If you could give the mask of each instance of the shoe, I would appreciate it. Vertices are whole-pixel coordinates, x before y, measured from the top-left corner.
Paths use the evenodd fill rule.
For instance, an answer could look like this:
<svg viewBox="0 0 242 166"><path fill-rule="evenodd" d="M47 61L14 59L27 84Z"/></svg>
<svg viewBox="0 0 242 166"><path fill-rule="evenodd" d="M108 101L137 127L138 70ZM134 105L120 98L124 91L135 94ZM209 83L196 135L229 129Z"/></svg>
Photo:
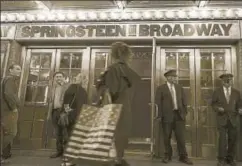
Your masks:
<svg viewBox="0 0 242 166"><path fill-rule="evenodd" d="M169 156L167 156L163 158L162 162L165 163L169 163L171 161L171 157Z"/></svg>
<svg viewBox="0 0 242 166"><path fill-rule="evenodd" d="M229 161L226 163L230 166L236 166L237 165L235 161Z"/></svg>
<svg viewBox="0 0 242 166"><path fill-rule="evenodd" d="M62 161L61 166L75 166L77 165L70 162L63 162Z"/></svg>
<svg viewBox="0 0 242 166"><path fill-rule="evenodd" d="M126 160L122 160L121 163L115 163L114 166L130 166L130 165Z"/></svg>
<svg viewBox="0 0 242 166"><path fill-rule="evenodd" d="M57 158L62 156L64 154L62 153L58 152L50 156L50 158Z"/></svg>
<svg viewBox="0 0 242 166"><path fill-rule="evenodd" d="M1 158L0 165L7 164L10 162L8 161L7 161Z"/></svg>
<svg viewBox="0 0 242 166"><path fill-rule="evenodd" d="M217 166L226 166L226 162L222 160L220 160L219 162L218 160Z"/></svg>
<svg viewBox="0 0 242 166"><path fill-rule="evenodd" d="M180 158L179 161L188 165L193 165L193 162L191 160L186 157L184 158Z"/></svg>

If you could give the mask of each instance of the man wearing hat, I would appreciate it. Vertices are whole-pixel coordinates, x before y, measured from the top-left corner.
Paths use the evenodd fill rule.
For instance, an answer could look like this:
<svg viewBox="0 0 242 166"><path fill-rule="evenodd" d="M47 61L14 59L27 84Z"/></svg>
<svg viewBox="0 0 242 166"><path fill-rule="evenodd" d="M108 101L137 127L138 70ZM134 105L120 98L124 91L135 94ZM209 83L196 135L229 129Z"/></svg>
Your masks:
<svg viewBox="0 0 242 166"><path fill-rule="evenodd" d="M218 147L218 166L224 166L227 164L232 165L230 166L235 166L236 164L234 161L234 159L236 151L237 131L238 123L238 114L242 115L242 110L240 92L232 87L232 81L233 75L231 74L223 74L219 77L222 81L222 86L215 90L213 94L212 101L212 106L217 115L217 125L219 134ZM226 140L227 138L228 136L228 141Z"/></svg>
<svg viewBox="0 0 242 166"><path fill-rule="evenodd" d="M190 165L194 164L188 158L188 157L185 145L185 119L187 112L187 108L186 97L183 89L180 85L176 83L177 76L176 74L176 70L169 70L163 75L166 77L167 81L166 83L158 87L156 94L156 103L158 106L159 113L158 117L162 124L163 133L164 137L165 156L163 160L163 163L167 163L171 161L172 157L172 150L171 141L172 131L174 130L177 142L177 147L179 155L180 156L179 161L180 161L186 164Z"/></svg>

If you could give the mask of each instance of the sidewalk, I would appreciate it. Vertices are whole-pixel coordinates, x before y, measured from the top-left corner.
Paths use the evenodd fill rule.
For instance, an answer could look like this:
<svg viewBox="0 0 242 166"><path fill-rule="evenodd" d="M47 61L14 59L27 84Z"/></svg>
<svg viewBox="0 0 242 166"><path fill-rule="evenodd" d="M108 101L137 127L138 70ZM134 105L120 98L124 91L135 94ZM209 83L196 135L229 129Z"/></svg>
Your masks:
<svg viewBox="0 0 242 166"><path fill-rule="evenodd" d="M13 153L13 157L11 158L10 163L3 165L10 166L59 166L61 162L60 158L56 159L51 159L47 156L49 156L51 152L46 151L40 152L36 152L30 151L22 152L14 151ZM132 166L159 166L164 165L166 164L164 164L157 160L151 160L149 157L145 156L127 156L126 158L131 165ZM215 166L217 165L216 161L198 160L193 160L195 166ZM185 166L185 164L179 163L175 158L171 163L165 165L169 166ZM237 162L237 166L242 166L242 162L238 163ZM79 166L87 166L89 165L83 164L77 165Z"/></svg>

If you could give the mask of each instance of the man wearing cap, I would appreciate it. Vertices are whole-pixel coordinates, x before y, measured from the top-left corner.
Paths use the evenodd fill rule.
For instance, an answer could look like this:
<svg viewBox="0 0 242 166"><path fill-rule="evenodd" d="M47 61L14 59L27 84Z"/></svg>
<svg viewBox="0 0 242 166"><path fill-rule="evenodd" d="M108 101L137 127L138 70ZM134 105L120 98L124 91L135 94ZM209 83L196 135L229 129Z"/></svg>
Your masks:
<svg viewBox="0 0 242 166"><path fill-rule="evenodd" d="M183 88L178 84L176 84L177 75L175 70L170 70L163 75L166 77L167 81L166 83L158 87L156 94L156 103L158 107L159 112L158 117L162 124L163 133L164 137L165 156L163 160L163 163L167 163L171 161L172 156L172 152L171 139L172 131L174 130L177 142L177 147L179 155L180 156L179 161L180 161L186 164L190 165L194 164L188 158L188 157L185 145L185 119L187 112L187 108L186 97Z"/></svg>
<svg viewBox="0 0 242 166"><path fill-rule="evenodd" d="M231 74L223 74L219 77L222 81L222 86L215 90L213 94L212 101L212 106L217 115L217 125L219 134L218 153L218 166L224 166L227 164L232 165L230 166L235 166L236 164L234 161L234 159L236 151L237 131L238 123L238 114L242 115L242 110L240 92L232 87L232 81L233 75ZM227 135L228 137L228 143L227 140Z"/></svg>

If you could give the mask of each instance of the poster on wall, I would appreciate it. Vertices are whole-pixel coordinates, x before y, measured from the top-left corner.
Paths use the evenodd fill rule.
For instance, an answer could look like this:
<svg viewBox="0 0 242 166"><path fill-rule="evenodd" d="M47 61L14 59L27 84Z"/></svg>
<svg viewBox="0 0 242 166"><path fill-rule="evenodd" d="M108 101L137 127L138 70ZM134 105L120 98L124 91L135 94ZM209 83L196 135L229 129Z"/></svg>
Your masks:
<svg viewBox="0 0 242 166"><path fill-rule="evenodd" d="M113 23L76 23L54 24L22 24L17 26L17 30L16 39L46 39L44 40L52 39L77 39L81 40L86 39L114 39L121 38L128 39L145 38L149 38L156 37L162 39L239 39L241 35L237 33L240 28L239 21L207 21L205 22L166 22L144 23L129 23L125 24Z"/></svg>
<svg viewBox="0 0 242 166"><path fill-rule="evenodd" d="M1 24L1 40L13 40L15 36L16 26L17 25L11 24Z"/></svg>

